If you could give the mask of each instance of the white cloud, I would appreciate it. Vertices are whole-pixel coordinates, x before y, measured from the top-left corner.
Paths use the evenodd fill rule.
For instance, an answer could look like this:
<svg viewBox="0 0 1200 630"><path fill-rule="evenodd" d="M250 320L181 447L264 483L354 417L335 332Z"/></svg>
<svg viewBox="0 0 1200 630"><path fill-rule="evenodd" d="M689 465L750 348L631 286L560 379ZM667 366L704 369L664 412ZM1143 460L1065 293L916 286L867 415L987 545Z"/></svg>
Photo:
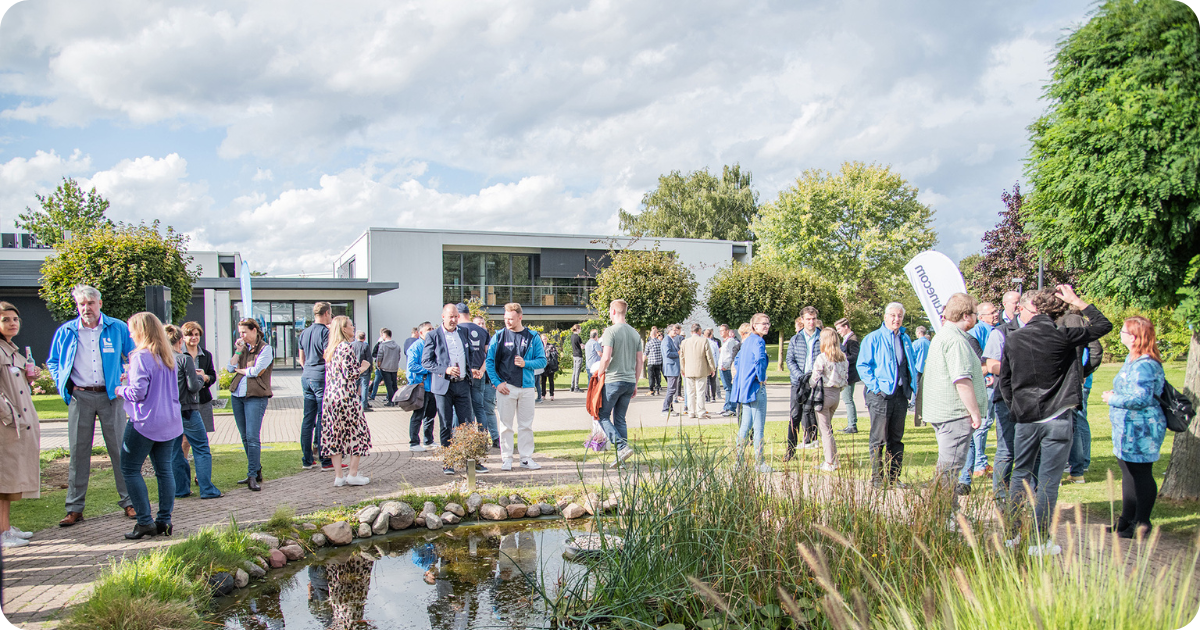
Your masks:
<svg viewBox="0 0 1200 630"><path fill-rule="evenodd" d="M266 169L258 168L255 175L250 179L255 182L269 181L273 181L273 175L271 169Z"/></svg>
<svg viewBox="0 0 1200 630"><path fill-rule="evenodd" d="M16 157L0 165L0 222L5 230L15 229L15 222L19 214L29 208L37 210L40 206L35 194L49 195L60 183L63 177L71 177L88 171L91 165L90 158L77 150L67 157L60 156L55 151L39 151L29 158Z"/></svg>

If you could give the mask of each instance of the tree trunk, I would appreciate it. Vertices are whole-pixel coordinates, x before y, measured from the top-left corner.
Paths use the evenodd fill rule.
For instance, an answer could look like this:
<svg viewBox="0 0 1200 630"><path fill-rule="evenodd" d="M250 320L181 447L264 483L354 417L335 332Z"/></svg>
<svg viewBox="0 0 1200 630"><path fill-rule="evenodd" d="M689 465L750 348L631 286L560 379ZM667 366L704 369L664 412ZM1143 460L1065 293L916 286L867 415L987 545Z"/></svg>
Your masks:
<svg viewBox="0 0 1200 630"><path fill-rule="evenodd" d="M1160 495L1165 498L1179 500L1200 500L1200 414L1192 422L1187 431L1175 434L1171 457ZM1190 345L1183 392L1192 402L1200 410L1200 328L1193 331Z"/></svg>

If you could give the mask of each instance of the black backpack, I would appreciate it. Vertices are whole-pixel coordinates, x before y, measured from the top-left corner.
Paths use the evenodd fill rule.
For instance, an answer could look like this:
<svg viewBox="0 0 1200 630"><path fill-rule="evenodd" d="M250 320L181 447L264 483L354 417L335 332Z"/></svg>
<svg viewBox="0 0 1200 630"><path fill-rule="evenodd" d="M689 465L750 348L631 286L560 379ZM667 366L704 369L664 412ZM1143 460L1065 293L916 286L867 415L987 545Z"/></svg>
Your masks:
<svg viewBox="0 0 1200 630"><path fill-rule="evenodd" d="M1162 393L1157 398L1166 419L1167 428L1176 432L1182 432L1188 430L1190 423L1195 416L1196 412L1190 400L1176 389L1168 382L1164 382Z"/></svg>

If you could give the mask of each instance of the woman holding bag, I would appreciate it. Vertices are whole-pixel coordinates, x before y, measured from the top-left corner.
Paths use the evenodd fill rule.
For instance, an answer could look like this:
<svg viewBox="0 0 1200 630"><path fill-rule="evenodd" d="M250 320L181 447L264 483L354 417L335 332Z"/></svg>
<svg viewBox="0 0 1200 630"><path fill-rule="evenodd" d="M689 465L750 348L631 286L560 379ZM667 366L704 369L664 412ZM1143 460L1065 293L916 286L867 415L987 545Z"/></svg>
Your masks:
<svg viewBox="0 0 1200 630"><path fill-rule="evenodd" d="M848 383L849 363L841 349L839 335L831 328L824 328L820 336L820 353L814 362L810 378L810 386L814 388L819 386L823 387L823 399L821 408L816 410L817 423L824 449L824 462L818 467L824 471L832 471L837 469L837 451L832 428L832 417L837 408L841 390Z"/></svg>

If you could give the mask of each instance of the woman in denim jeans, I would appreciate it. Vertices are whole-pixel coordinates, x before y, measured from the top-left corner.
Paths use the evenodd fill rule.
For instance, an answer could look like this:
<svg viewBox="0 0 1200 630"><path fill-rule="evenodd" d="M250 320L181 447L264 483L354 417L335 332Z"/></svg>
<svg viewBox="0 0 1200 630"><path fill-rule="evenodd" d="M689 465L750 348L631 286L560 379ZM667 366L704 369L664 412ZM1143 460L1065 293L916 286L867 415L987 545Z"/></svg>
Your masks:
<svg viewBox="0 0 1200 630"><path fill-rule="evenodd" d="M212 459L204 424L200 411L200 392L204 385L203 371L196 364L191 354L184 350L184 330L168 324L164 329L175 352L177 376L184 435L176 441L173 458L176 492L176 499L191 496L192 472L182 446L185 440L193 446L196 482L199 487L201 499L219 498L224 495L211 483Z"/></svg>
<svg viewBox="0 0 1200 630"><path fill-rule="evenodd" d="M261 445L260 440L261 425L271 394L271 375L274 357L272 347L264 342L258 323L249 317L240 321L238 327L240 335L235 344L235 351L226 370L236 373L230 385L233 412L247 458L247 477L236 483L247 485L250 490L258 491L263 480L260 462Z"/></svg>
<svg viewBox="0 0 1200 630"><path fill-rule="evenodd" d="M735 360L735 368L736 374L730 396L735 402L742 403L742 417L738 435L738 446L743 444L751 428L753 427L758 472L769 473L774 470L763 461L763 436L765 425L766 401L766 369L769 362L765 347L764 337L769 332L770 320L766 314L758 313L751 320L752 334L747 336Z"/></svg>
<svg viewBox="0 0 1200 630"><path fill-rule="evenodd" d="M163 327L155 315L141 311L130 318L128 324L136 349L129 354L127 382L115 388L115 395L125 400L124 407L128 419L121 448L121 468L131 502L137 513L137 525L124 537L134 540L156 535L170 535L172 530L171 518L175 496L175 482L172 467L174 451L183 432L175 358ZM147 455L152 459L158 486L158 514L152 519L147 487L140 471Z"/></svg>

